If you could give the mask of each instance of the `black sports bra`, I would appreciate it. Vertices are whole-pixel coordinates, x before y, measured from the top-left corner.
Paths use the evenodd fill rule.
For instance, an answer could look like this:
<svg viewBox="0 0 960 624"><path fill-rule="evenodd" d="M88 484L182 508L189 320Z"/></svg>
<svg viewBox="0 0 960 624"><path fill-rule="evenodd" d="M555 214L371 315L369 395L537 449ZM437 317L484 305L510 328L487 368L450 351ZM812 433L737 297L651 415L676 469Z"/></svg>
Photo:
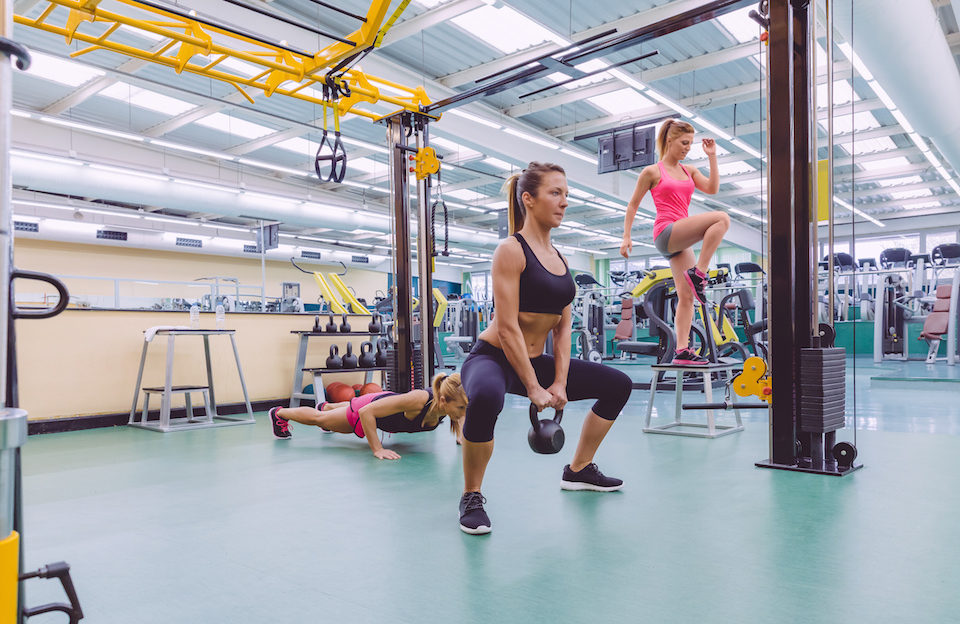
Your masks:
<svg viewBox="0 0 960 624"><path fill-rule="evenodd" d="M557 252L567 269L563 275L556 275L547 270L540 262L533 251L525 240L518 232L513 235L518 240L523 250L526 261L526 265L520 276L519 285L519 311L524 312L555 314L560 315L564 308L572 302L576 294L576 286L565 261L558 251Z"/></svg>

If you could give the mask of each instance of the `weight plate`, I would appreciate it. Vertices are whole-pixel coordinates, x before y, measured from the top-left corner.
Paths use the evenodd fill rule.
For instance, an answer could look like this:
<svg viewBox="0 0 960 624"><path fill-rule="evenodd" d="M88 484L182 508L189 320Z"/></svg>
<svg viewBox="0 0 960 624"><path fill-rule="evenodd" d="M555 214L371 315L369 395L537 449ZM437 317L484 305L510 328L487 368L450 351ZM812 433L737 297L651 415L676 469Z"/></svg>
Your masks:
<svg viewBox="0 0 960 624"><path fill-rule="evenodd" d="M833 327L825 323L820 323L818 329L818 333L820 337L822 347L833 347L836 337L836 333Z"/></svg>
<svg viewBox="0 0 960 624"><path fill-rule="evenodd" d="M599 352L595 350L591 350L588 355L588 361L596 363L602 363L602 357Z"/></svg>

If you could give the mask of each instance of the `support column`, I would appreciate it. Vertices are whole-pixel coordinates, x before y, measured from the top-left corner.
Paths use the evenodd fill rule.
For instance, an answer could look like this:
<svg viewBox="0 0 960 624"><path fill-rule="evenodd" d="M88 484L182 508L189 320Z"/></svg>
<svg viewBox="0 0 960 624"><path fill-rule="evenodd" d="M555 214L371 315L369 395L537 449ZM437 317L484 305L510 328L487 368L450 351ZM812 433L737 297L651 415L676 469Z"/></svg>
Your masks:
<svg viewBox="0 0 960 624"><path fill-rule="evenodd" d="M431 177L427 176L417 182L418 218L418 240L417 245L421 326L422 388L429 388L434 371L435 348L434 344L435 330L433 323L433 289L432 274L434 270L432 221L430 213L431 191L430 185ZM417 136L417 149L429 146L429 126L424 122Z"/></svg>
<svg viewBox="0 0 960 624"><path fill-rule="evenodd" d="M409 182L405 149L407 142L404 115L396 115L386 120L388 127L387 133L390 151L389 162L391 173L390 198L393 244L392 266L394 279L393 300L394 315L393 336L399 371L396 392L403 393L412 389L410 376L406 374L412 361L413 345L412 337L413 317L411 289L412 278L411 263L409 197Z"/></svg>

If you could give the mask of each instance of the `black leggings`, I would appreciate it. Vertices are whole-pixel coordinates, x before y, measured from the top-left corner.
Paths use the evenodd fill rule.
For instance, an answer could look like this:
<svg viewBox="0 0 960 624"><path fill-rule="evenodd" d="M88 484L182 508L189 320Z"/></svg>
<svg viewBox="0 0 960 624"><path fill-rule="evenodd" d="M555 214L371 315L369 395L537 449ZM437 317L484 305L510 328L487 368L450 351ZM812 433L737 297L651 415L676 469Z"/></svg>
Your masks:
<svg viewBox="0 0 960 624"><path fill-rule="evenodd" d="M494 427L499 414L502 410L506 393L527 396L526 389L503 351L484 341L478 341L462 366L461 373L462 384L469 400L463 432L464 438L471 442L490 442L493 438ZM573 401L591 398L597 399L592 409L595 414L607 420L615 420L628 400L632 389L632 380L625 374L615 368L571 358L566 388L568 400ZM547 355L542 355L530 360L540 385L545 388L549 387L555 379L554 357Z"/></svg>

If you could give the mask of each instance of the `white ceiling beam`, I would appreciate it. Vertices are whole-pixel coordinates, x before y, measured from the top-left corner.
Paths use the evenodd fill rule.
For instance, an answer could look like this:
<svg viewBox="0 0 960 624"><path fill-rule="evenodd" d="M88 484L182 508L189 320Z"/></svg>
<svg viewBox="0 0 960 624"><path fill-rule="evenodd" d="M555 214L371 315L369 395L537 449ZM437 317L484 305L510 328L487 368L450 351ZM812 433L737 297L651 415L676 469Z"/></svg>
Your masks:
<svg viewBox="0 0 960 624"><path fill-rule="evenodd" d="M384 38L381 47L385 47L410 36L416 35L433 26L450 20L465 13L486 5L482 0L454 0L427 11L415 17L399 23L392 27Z"/></svg>
<svg viewBox="0 0 960 624"><path fill-rule="evenodd" d="M579 32L568 38L573 41L579 41L612 29L622 33L654 23L702 5L702 0L676 0L655 8ZM496 60L438 78L440 84L452 88L471 83L485 76L499 73L510 67L554 51L561 49L560 45L551 42L538 45L523 51L507 55Z"/></svg>

